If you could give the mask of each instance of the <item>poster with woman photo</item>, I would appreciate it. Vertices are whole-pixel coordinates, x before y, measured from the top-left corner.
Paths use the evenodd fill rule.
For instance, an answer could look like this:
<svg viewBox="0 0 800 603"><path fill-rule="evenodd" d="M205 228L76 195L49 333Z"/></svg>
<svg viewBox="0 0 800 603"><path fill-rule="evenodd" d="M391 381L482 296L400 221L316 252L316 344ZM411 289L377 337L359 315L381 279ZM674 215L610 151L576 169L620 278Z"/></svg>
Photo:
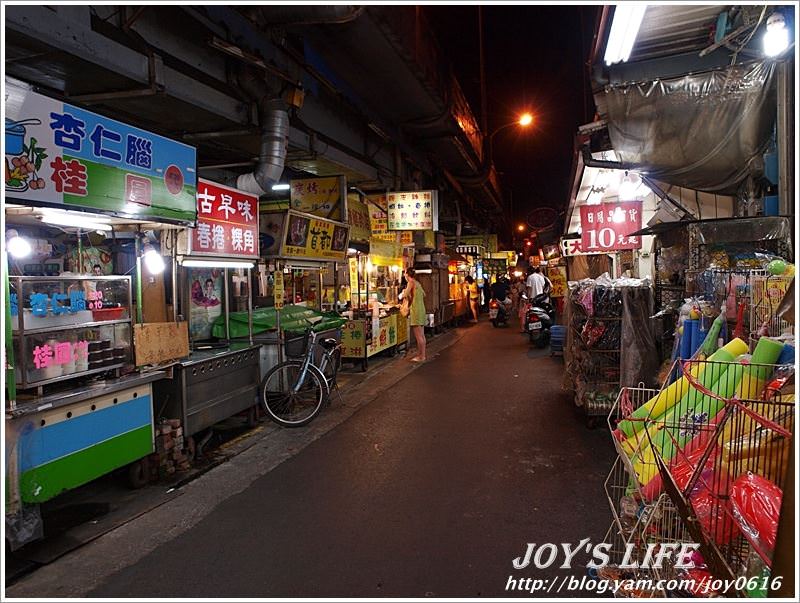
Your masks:
<svg viewBox="0 0 800 603"><path fill-rule="evenodd" d="M290 215L289 229L287 234L286 245L290 246L303 247L306 245L309 229L310 219L300 216L294 215Z"/></svg>
<svg viewBox="0 0 800 603"><path fill-rule="evenodd" d="M331 245L331 249L335 251L344 251L346 246L348 232L347 228L339 226L334 227L333 239Z"/></svg>
<svg viewBox="0 0 800 603"><path fill-rule="evenodd" d="M223 271L218 269L205 268L189 269L190 295L190 321L189 328L191 340L202 340L211 338L212 325L222 312L223 284Z"/></svg>

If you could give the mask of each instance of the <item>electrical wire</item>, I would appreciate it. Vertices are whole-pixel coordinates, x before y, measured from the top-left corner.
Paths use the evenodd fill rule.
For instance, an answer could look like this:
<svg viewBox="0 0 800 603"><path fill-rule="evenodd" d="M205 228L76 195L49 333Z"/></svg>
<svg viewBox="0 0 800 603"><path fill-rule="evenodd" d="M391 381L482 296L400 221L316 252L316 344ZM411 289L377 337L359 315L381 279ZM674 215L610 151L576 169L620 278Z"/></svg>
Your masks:
<svg viewBox="0 0 800 603"><path fill-rule="evenodd" d="M766 12L767 6L765 5L762 9L761 13L758 20L751 30L746 38L733 53L732 58L731 65L735 65L738 58L739 53L743 51L752 38L762 22L764 18Z"/></svg>

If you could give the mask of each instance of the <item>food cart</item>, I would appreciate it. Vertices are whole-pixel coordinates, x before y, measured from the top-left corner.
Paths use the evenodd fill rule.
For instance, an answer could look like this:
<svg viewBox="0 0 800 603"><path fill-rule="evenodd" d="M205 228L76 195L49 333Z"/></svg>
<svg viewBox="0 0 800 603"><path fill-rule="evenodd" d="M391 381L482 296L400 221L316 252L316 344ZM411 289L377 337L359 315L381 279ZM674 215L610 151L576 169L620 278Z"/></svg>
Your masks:
<svg viewBox="0 0 800 603"><path fill-rule="evenodd" d="M260 347L260 363L263 371L283 360L285 354L292 354L301 341L300 337L304 328L313 328L320 336L341 339L340 325L344 321L332 312L340 307L339 266L346 265L350 226L346 223L295 210L261 212L262 231L275 232L268 245L262 249L259 264L257 311L265 317L260 323L264 326L253 338ZM332 310L324 314L326 308Z"/></svg>
<svg viewBox="0 0 800 603"><path fill-rule="evenodd" d="M348 319L342 327L342 357L361 364L362 370L367 370L368 359L382 352L397 353L400 347L408 344L408 319L400 314L398 297L403 261L399 245L374 240L370 245L371 253L367 255L358 252L348 259L350 270L351 309L346 313Z"/></svg>
<svg viewBox="0 0 800 603"><path fill-rule="evenodd" d="M442 326L452 321L455 315L455 300L451 299L451 289L448 269L449 259L445 253L420 253L415 255L414 267L416 272L416 277L425 292L425 307L428 318L428 327L438 332Z"/></svg>
<svg viewBox="0 0 800 603"><path fill-rule="evenodd" d="M143 261L162 260L149 233L195 221L195 149L33 92L29 88L7 80L5 208L7 226L14 229L14 244L4 249L7 381L6 396L6 537L12 550L43 535L38 505L125 465L137 470L136 462L153 452L153 383L165 376L161 370L139 370L134 362L133 322L143 322ZM133 152L126 153L125 139L134 141Z"/></svg>
<svg viewBox="0 0 800 603"><path fill-rule="evenodd" d="M256 419L260 378L258 346L252 341L252 329L244 341L233 341L230 332L230 315L234 310L234 299L243 300L247 313L252 308L251 287L251 271L258 257L258 201L257 196L199 178L197 194L197 227L182 232L177 244L178 282L178 310L189 323L190 354L172 367L171 377L156 384L155 392L159 405L158 419L180 419L190 458L196 450L195 435L209 428L216 423L240 412L248 411L252 422Z"/></svg>

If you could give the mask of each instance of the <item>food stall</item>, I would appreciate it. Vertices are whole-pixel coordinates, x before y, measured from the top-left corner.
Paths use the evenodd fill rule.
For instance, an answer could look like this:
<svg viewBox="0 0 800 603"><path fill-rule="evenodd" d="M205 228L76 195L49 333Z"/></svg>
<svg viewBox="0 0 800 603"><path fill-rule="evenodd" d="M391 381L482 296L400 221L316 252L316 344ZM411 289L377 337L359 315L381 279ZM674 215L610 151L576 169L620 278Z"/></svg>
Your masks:
<svg viewBox="0 0 800 603"><path fill-rule="evenodd" d="M348 258L351 299L350 310L345 313L348 319L342 328L342 354L344 359L361 363L362 371L368 368L368 359L380 353L389 351L393 354L408 343L408 321L399 313L399 298L404 262L402 248L395 234L395 241L371 240L369 244L370 254L357 252Z"/></svg>
<svg viewBox="0 0 800 603"><path fill-rule="evenodd" d="M292 353L304 329L311 328L321 336L341 339L340 326L344 321L334 310L342 305L341 274L340 266L345 266L351 226L347 223L292 209L261 212L262 230L276 233L261 251L256 303L260 327L255 334L254 341L260 345L262 371L281 361L286 353ZM299 188L293 180L293 191Z"/></svg>
<svg viewBox="0 0 800 603"><path fill-rule="evenodd" d="M453 250L447 249L448 261L449 299L453 306L453 322L458 323L466 319L470 311L469 306L465 278L469 274L467 261L465 257Z"/></svg>
<svg viewBox="0 0 800 603"><path fill-rule="evenodd" d="M132 332L143 319L143 267L165 266L148 233L192 223L195 218L195 149L30 91L29 87L7 81L5 212L9 231L3 257L7 315L6 349L8 385L6 389L6 537L12 550L43 535L38 505L125 465L136 470L138 461L153 452L153 383L164 377L163 371L136 369Z"/></svg>
<svg viewBox="0 0 800 603"><path fill-rule="evenodd" d="M233 299L244 299L245 311L249 313L252 303L250 291L251 271L258 257L258 199L254 195L199 178L197 190L197 225L180 234L177 242L178 284L178 311L187 319L189 327L190 354L173 366L171 377L156 384L155 392L159 405L159 418L180 418L190 458L196 450L195 435L216 423L242 411L249 411L252 419L256 416L260 378L258 346L252 342L251 330L245 340L233 341L230 331L230 316L235 308Z"/></svg>

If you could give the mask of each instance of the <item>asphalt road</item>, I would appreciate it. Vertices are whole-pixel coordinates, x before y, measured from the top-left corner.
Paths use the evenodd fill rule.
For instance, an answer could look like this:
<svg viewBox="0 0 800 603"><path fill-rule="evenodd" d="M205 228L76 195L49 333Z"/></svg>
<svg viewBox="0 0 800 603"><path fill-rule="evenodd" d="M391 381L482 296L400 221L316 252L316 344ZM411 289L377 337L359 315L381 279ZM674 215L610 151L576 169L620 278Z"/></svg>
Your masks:
<svg viewBox="0 0 800 603"><path fill-rule="evenodd" d="M466 328L465 337L410 374L336 428L220 504L193 527L101 582L89 596L116 597L379 597L450 597L505 596L509 577L547 579L566 573L555 568L514 570L511 560L524 554L527 543L601 542L611 520L602 484L614 458L609 435L601 428L589 431L575 414L569 395L561 392L562 360L532 350L515 325L501 330L483 322ZM580 578L587 573L576 561L570 574Z"/></svg>

